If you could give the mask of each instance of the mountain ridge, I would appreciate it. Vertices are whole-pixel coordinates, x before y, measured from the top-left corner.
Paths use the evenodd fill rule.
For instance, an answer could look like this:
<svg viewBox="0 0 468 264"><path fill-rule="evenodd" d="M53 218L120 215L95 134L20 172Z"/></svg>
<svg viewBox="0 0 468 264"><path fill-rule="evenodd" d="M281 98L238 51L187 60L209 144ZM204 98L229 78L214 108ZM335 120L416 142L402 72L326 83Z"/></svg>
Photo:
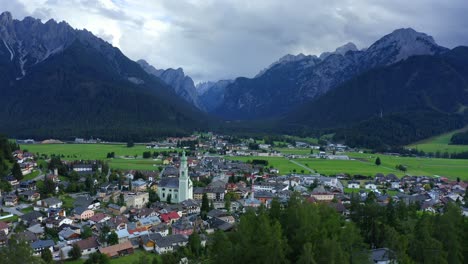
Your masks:
<svg viewBox="0 0 468 264"><path fill-rule="evenodd" d="M315 56L298 55L298 56L291 55L280 63L275 63L260 75L251 79L247 78L237 78L235 82L227 87L223 103L212 112L217 115L231 120L242 119L258 119L285 114L295 107L327 92L342 83L357 75L375 67L387 65L400 61L414 55L428 54L432 55L444 53L447 49L436 44L432 37L409 28L396 30L378 40L366 50L358 50L353 43L342 49L337 48L335 52L330 54L324 53L321 59Z"/></svg>
<svg viewBox="0 0 468 264"><path fill-rule="evenodd" d="M43 23L29 17L21 21L12 19L10 13L1 13L0 18L0 88L2 95L0 99L0 123L9 124L0 128L2 133L18 137L34 136L39 138L44 137L55 137L64 138L76 136L94 136L109 140L125 140L130 137L135 139L150 139L163 135L188 134L194 130L207 128L210 122L216 122L177 96L174 91L160 79L147 73L135 62L129 59L119 50L85 30L74 30L65 22L58 23L52 20ZM21 64L21 57L17 54L22 54L24 64ZM50 50L59 49L52 54ZM24 70L25 74L18 77Z"/></svg>

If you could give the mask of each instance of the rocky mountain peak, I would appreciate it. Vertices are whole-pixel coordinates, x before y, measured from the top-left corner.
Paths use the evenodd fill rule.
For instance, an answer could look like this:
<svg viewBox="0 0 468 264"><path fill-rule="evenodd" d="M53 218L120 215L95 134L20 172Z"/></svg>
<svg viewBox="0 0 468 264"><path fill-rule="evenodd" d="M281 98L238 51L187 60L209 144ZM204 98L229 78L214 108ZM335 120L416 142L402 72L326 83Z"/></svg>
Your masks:
<svg viewBox="0 0 468 264"><path fill-rule="evenodd" d="M13 21L12 14L9 12L7 11L0 14L0 23L3 24L11 23Z"/></svg>
<svg viewBox="0 0 468 264"><path fill-rule="evenodd" d="M438 45L435 41L433 37L410 28L402 28L393 31L393 32L383 37L370 46L366 51L367 55L367 61L372 65L388 65L415 55L432 55L440 53L448 49Z"/></svg>
<svg viewBox="0 0 468 264"><path fill-rule="evenodd" d="M198 97L196 89L193 81L190 77L185 75L183 68L179 67L180 68L174 69L170 68L165 70L161 69L157 69L144 60L140 59L137 62L146 72L155 76L161 79L165 83L174 89L175 93L180 96L187 101L200 108L198 101Z"/></svg>
<svg viewBox="0 0 468 264"><path fill-rule="evenodd" d="M337 48L336 48L334 52L324 52L318 57L322 60L326 59L329 56L333 54L338 54L343 56L349 51L358 51L357 47L354 43L350 42L349 42L345 44Z"/></svg>

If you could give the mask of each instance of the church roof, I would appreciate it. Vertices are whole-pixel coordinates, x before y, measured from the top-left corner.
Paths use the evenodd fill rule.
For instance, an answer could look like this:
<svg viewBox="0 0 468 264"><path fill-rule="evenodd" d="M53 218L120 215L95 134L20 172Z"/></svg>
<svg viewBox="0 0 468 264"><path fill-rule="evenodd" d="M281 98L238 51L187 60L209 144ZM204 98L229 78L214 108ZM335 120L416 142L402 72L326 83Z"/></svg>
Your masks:
<svg viewBox="0 0 468 264"><path fill-rule="evenodd" d="M158 188L178 188L179 186L179 179L177 178L171 177L169 178L165 178L161 179L159 183Z"/></svg>

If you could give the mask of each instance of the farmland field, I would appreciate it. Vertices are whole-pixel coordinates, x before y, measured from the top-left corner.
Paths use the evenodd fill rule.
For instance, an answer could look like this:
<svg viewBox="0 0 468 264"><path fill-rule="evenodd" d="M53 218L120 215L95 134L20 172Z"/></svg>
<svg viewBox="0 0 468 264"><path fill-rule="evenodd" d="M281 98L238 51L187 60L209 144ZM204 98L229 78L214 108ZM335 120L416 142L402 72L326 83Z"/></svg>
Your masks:
<svg viewBox="0 0 468 264"><path fill-rule="evenodd" d="M226 159L243 161L244 162L255 159L263 160L267 160L269 164L268 163L268 167L271 166L278 169L279 169L281 175L292 173L294 169L297 172L299 172L305 168L303 168L291 162L285 158L281 157L270 157L249 156L245 157L226 157Z"/></svg>
<svg viewBox="0 0 468 264"><path fill-rule="evenodd" d="M154 257L158 256L158 255L145 252L144 250L136 250L133 254L116 258L112 258L109 263L112 264L122 264L127 263L131 264L133 263L137 263L141 257L146 256L150 262L150 264ZM63 263L68 264L81 264L85 262L85 260L83 259L77 259L79 260L70 261L66 261Z"/></svg>
<svg viewBox="0 0 468 264"><path fill-rule="evenodd" d="M162 164L162 160L144 159L112 159L107 162L109 162L109 166L114 169L120 169L124 170L128 169L143 170L157 170L160 165Z"/></svg>
<svg viewBox="0 0 468 264"><path fill-rule="evenodd" d="M136 145L133 147L129 148L124 144L27 144L21 145L21 149L34 153L53 155L51 154L62 155L64 160L71 160L82 159L87 160L106 159L107 153L114 152L116 157L121 156L134 156L136 155L141 156L144 151L157 151L159 150L146 149L146 145Z"/></svg>
<svg viewBox="0 0 468 264"><path fill-rule="evenodd" d="M427 158L405 157L390 156L373 154L347 153L352 157L358 158L363 161L365 161L374 166L375 159L379 156L382 163L380 167L394 170L396 165L400 164L407 166L407 173L400 172L395 170L393 173L399 176L403 176L404 174L413 175L417 175L434 176L434 175L447 177L453 179L459 177L464 180L468 180L468 161L461 159L445 159ZM383 169L381 173L386 173Z"/></svg>
<svg viewBox="0 0 468 264"><path fill-rule="evenodd" d="M394 165L392 168L387 168L383 166L379 167L372 163L366 161L354 160L333 160L321 159L309 158L307 159L294 159L298 162L307 166L308 167L313 169L319 173L325 175L334 175L342 173L347 173L352 175L361 174L359 175L373 176L377 173L395 173Z"/></svg>
<svg viewBox="0 0 468 264"><path fill-rule="evenodd" d="M53 154L62 156L62 160L104 160L108 161L110 167L114 169L131 170L129 169L144 170L156 170L162 162L160 160L146 159L141 158L143 152L148 151L157 151L155 152L167 151L167 149L146 149L146 145L136 145L133 147L129 148L124 144L27 144L25 145L21 145L21 149L34 153L45 154L49 156ZM107 159L107 153L111 152L114 152L116 158L112 159ZM127 156L130 158L123 158ZM137 156L140 158L133 158Z"/></svg>
<svg viewBox="0 0 468 264"><path fill-rule="evenodd" d="M430 152L434 153L438 151L442 153L446 152L451 153L456 153L461 152L468 151L468 145L450 145L450 140L454 133L465 131L468 130L468 127L454 131L424 140L408 146L408 148L412 148L424 151L425 152Z"/></svg>
<svg viewBox="0 0 468 264"><path fill-rule="evenodd" d="M400 157L370 154L348 153L349 156L355 158L354 160L337 160L315 159L310 158L302 159L294 159L292 160L323 175L335 175L341 173L347 173L352 175L361 174L359 175L374 176L378 173L388 174L392 173L400 177L405 175L428 176L443 176L452 179L459 177L463 180L468 180L468 160L443 159L415 158L411 157ZM298 173L303 170L308 173L304 168L283 157L257 157L249 156L247 157L226 157L227 159L245 161L256 159L263 159L269 162L268 166L272 166L279 169L281 175L291 173L294 169ZM407 166L407 172L403 172L394 168L399 164ZM375 160L378 155L381 159L382 164L378 166L374 164Z"/></svg>
<svg viewBox="0 0 468 264"><path fill-rule="evenodd" d="M284 154L292 154L303 155L307 155L311 154L311 148L272 148L275 150ZM315 150L315 153L319 152L317 151L319 150Z"/></svg>

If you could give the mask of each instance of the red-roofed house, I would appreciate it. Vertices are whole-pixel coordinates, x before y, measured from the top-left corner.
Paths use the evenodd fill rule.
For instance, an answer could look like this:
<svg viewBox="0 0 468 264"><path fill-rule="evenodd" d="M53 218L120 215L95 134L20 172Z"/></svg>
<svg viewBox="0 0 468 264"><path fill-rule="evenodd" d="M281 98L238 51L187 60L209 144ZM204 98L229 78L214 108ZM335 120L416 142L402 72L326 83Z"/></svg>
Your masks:
<svg viewBox="0 0 468 264"><path fill-rule="evenodd" d="M172 212L166 213L160 215L160 219L165 223L171 224L178 220L180 217L180 216L177 212L173 211Z"/></svg>
<svg viewBox="0 0 468 264"><path fill-rule="evenodd" d="M96 238L94 237L89 237L89 238L76 242L76 244L81 250L82 255L88 255L94 253L98 250L99 246L99 245Z"/></svg>
<svg viewBox="0 0 468 264"><path fill-rule="evenodd" d="M111 217L106 214L102 213L98 213L89 218L89 221L95 224L99 223L103 223L109 220L110 218Z"/></svg>

